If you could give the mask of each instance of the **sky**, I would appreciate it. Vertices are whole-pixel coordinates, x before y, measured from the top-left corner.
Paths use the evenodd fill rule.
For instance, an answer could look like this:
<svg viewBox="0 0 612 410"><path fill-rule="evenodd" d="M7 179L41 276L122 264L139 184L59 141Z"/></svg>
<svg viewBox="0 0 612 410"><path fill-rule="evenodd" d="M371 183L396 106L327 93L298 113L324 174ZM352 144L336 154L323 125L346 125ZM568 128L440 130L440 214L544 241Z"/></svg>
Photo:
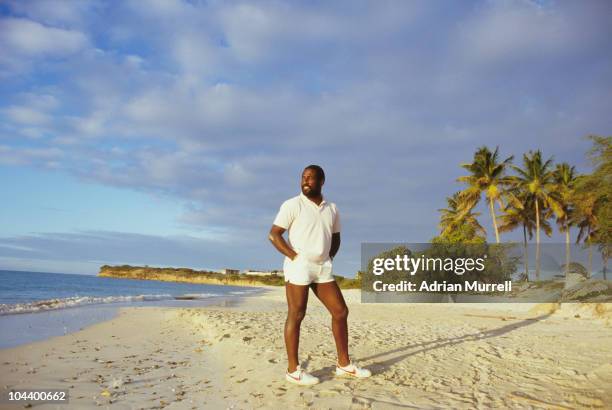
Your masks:
<svg viewBox="0 0 612 410"><path fill-rule="evenodd" d="M612 4L608 1L311 1L305 2L255 1L0 1L0 269L95 274L103 263L200 268L282 269L282 258L266 237L282 201L299 194L300 173L307 164L321 164L327 176L323 191L325 198L337 204L342 220L342 246L334 262L335 273L351 277L359 270L361 242L427 242L438 233L439 209L446 206L445 198L463 187L455 179L465 173L459 164L469 162L478 146L498 147L503 158L514 154L517 165L526 151L541 149L545 157L574 164L580 172L590 172L586 134L611 135L612 125L612 24ZM487 209L481 204L478 209L490 240L495 238ZM520 233L502 234L502 240L517 240ZM562 241L557 232L549 241Z"/></svg>

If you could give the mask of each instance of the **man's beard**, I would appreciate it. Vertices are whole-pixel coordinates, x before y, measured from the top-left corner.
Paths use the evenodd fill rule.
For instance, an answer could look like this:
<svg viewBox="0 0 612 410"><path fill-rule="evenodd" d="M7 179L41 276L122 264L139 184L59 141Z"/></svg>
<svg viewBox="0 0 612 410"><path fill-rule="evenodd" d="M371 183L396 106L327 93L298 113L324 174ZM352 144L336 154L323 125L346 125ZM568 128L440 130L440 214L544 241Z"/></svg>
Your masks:
<svg viewBox="0 0 612 410"><path fill-rule="evenodd" d="M306 196L310 198L316 197L320 195L321 193L321 189L310 187L310 189L305 191L303 186L302 189L302 193Z"/></svg>

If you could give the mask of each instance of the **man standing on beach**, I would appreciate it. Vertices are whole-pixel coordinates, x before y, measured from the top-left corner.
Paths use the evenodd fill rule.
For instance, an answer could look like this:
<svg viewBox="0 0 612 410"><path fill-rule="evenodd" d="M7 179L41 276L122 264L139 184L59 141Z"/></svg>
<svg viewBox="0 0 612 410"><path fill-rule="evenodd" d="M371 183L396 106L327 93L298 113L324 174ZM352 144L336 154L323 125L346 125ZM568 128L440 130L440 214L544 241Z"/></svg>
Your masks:
<svg viewBox="0 0 612 410"><path fill-rule="evenodd" d="M347 323L348 309L341 292L332 274L332 261L340 246L340 220L336 205L324 199L321 192L325 179L324 170L318 165L309 165L304 169L301 179L301 194L287 200L282 204L269 233L269 239L278 251L285 255L283 267L288 311L284 332L288 361L286 381L302 385L318 384L319 379L307 373L298 362L298 353L300 326L306 312L309 290L310 288L332 315L332 328L338 355L335 374L339 376L368 377L372 374L368 369L358 367L349 359L348 348L348 327ZM289 244L282 236L287 229Z"/></svg>

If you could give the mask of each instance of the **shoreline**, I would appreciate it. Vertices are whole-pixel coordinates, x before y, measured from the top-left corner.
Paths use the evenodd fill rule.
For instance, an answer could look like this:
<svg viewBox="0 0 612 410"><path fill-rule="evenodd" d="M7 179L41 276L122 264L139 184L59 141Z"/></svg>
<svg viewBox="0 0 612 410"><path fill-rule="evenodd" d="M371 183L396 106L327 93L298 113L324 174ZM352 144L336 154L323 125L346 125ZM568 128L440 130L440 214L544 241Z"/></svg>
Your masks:
<svg viewBox="0 0 612 410"><path fill-rule="evenodd" d="M602 311L593 304L577 306L559 306L541 304L360 304L359 292L342 290L348 305L351 357L359 364L372 370L373 376L366 380L336 378L330 375L336 358L328 312L311 292L306 317L301 325L300 362L323 382L310 388L286 384L284 377L286 363L282 330L286 313L284 289L277 290L205 307L121 307L116 318L89 326L76 332L0 351L3 393L9 388L69 388L71 404L83 408L179 408L196 409L204 407L269 408L290 407L341 408L444 408L505 407L568 408L585 407L602 408L612 400L612 328L609 322L611 306ZM53 403L40 408L56 408Z"/></svg>
<svg viewBox="0 0 612 410"><path fill-rule="evenodd" d="M181 309L188 308L196 308L225 303L229 300L234 301L246 297L250 297L265 293L266 289L258 289L256 294L236 295L231 294L212 296L204 298L177 297L173 298L141 301L121 302L95 303L72 306L66 306L38 311L17 312L0 315L0 328L13 329L13 332L3 332L0 338L0 349L15 348L33 342L47 340L54 337L73 333L95 324L110 320L118 316L120 309L125 308L158 307L165 307Z"/></svg>

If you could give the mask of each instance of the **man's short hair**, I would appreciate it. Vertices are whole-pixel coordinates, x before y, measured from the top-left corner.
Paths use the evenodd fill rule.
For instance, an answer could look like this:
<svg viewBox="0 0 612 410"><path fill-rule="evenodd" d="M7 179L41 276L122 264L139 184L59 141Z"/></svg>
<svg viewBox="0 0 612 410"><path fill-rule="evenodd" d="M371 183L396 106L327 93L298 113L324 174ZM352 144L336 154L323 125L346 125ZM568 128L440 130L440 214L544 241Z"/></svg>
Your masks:
<svg viewBox="0 0 612 410"><path fill-rule="evenodd" d="M325 175L324 171L321 167L317 165L311 164L304 168L304 170L308 169L312 169L313 170L317 173L317 176L321 182L325 180Z"/></svg>

